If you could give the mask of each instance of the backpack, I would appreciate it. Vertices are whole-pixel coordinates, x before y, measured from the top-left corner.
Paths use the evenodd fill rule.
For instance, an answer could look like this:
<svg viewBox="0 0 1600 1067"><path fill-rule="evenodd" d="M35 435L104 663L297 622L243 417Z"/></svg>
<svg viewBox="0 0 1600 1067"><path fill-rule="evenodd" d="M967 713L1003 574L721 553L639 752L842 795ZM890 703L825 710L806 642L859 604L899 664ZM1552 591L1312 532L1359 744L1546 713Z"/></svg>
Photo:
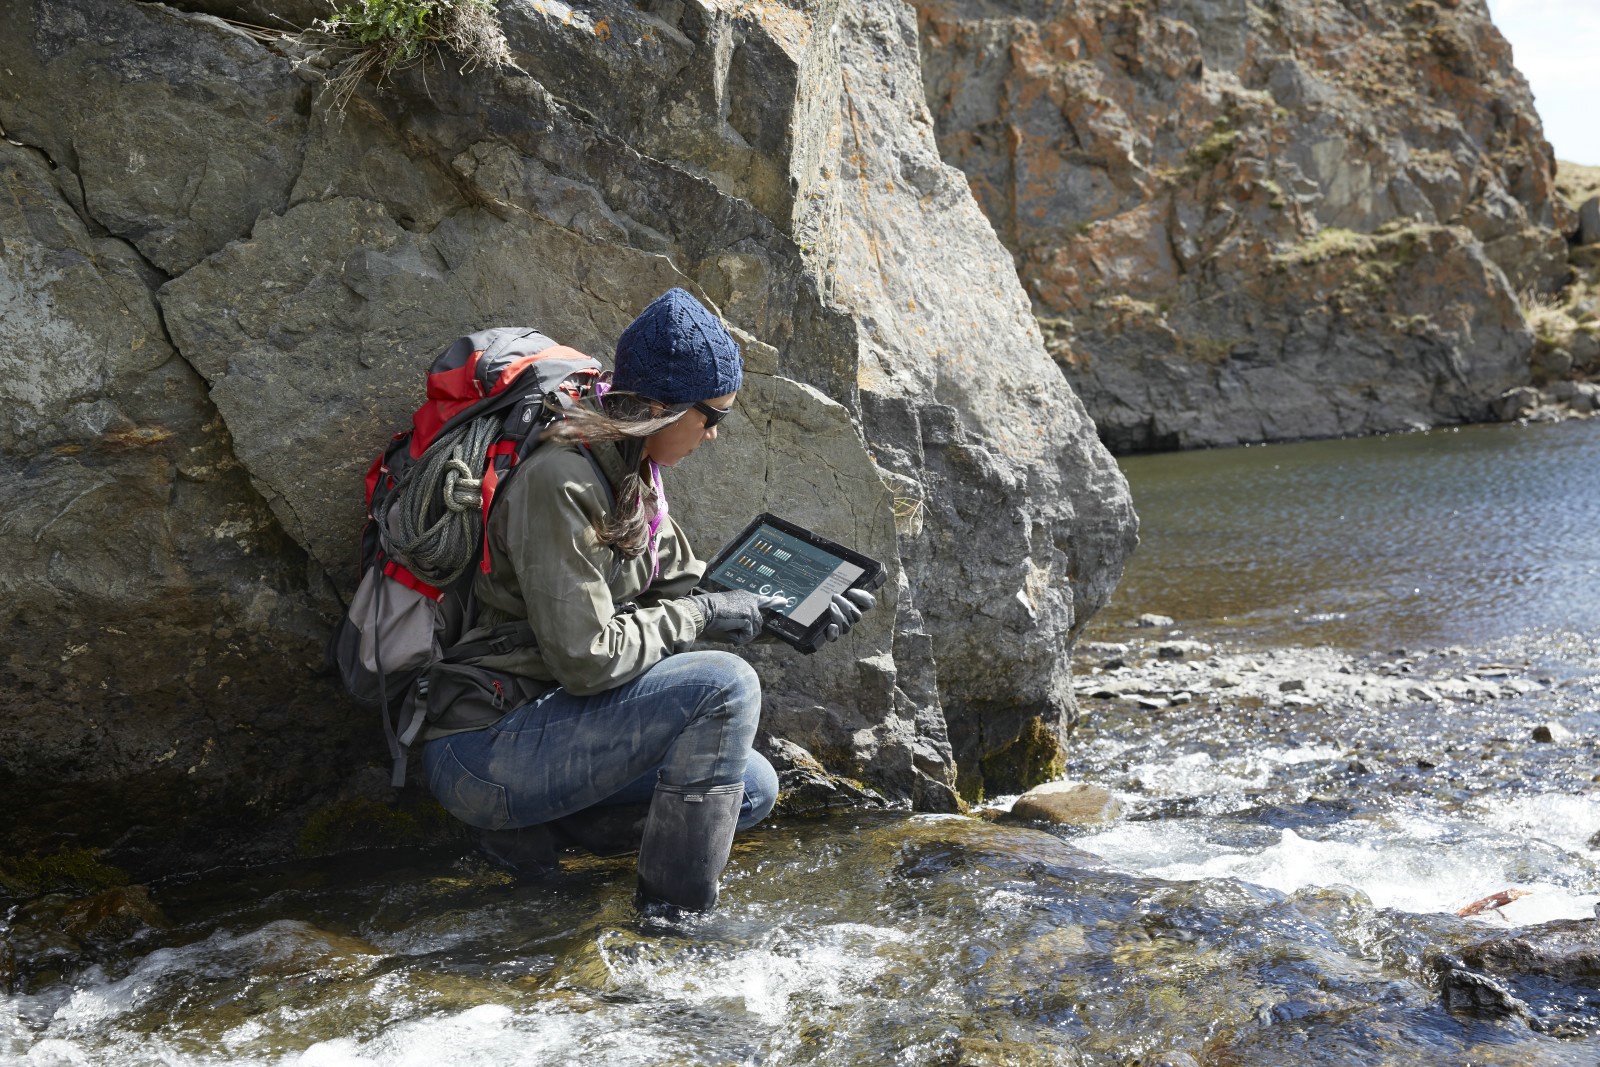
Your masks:
<svg viewBox="0 0 1600 1067"><path fill-rule="evenodd" d="M380 709L396 787L404 784L408 750L426 724L454 730L484 727L533 695L533 681L471 665L471 660L535 643L526 621L508 623L467 644L459 639L474 626L473 577L489 571L488 518L497 492L539 442L542 432L593 391L603 372L595 360L528 328L495 328L457 339L434 362L427 373L425 403L414 412L411 430L398 432L366 472L367 521L361 537L361 580L329 642L329 656L353 698Z"/></svg>

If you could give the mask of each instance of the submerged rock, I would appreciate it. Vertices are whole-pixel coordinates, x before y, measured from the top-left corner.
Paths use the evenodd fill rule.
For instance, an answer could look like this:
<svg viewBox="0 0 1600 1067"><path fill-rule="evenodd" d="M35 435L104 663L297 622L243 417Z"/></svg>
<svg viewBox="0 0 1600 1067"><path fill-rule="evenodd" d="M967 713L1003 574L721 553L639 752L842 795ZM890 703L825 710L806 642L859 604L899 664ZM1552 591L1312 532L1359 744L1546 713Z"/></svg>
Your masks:
<svg viewBox="0 0 1600 1067"><path fill-rule="evenodd" d="M1441 997L1448 1011L1486 1018L1511 1018L1526 1019L1532 1014L1529 1006L1515 996L1503 980L1466 968L1448 957L1439 962L1438 969Z"/></svg>
<svg viewBox="0 0 1600 1067"><path fill-rule="evenodd" d="M1591 1036L1595 1030L1592 1005L1600 983L1600 919L1568 919L1527 927L1462 948L1458 958L1444 957L1440 964L1441 991L1448 1009L1488 1017L1523 1017L1537 1030L1559 1036Z"/></svg>

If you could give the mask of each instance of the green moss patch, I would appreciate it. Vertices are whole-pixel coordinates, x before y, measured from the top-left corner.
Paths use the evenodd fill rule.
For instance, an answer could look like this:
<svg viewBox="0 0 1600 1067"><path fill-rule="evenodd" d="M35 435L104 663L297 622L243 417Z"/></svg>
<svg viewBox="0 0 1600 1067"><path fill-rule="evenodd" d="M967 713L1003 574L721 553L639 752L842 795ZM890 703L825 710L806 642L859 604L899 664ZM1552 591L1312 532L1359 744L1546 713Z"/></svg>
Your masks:
<svg viewBox="0 0 1600 1067"><path fill-rule="evenodd" d="M85 895L128 884L130 879L122 869L102 862L100 850L74 849L42 856L31 853L18 858L0 857L0 894L11 897L24 898L55 892Z"/></svg>

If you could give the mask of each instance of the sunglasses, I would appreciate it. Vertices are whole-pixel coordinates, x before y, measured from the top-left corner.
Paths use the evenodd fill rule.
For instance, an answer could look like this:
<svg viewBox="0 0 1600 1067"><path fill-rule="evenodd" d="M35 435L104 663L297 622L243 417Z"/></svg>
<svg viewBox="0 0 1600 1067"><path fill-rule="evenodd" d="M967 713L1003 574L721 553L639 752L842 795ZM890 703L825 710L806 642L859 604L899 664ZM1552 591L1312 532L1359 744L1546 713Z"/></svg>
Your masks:
<svg viewBox="0 0 1600 1067"><path fill-rule="evenodd" d="M714 427L732 412L733 406L725 409L715 407L704 401L698 401L691 404L692 408L701 412L705 417L704 428L708 430Z"/></svg>

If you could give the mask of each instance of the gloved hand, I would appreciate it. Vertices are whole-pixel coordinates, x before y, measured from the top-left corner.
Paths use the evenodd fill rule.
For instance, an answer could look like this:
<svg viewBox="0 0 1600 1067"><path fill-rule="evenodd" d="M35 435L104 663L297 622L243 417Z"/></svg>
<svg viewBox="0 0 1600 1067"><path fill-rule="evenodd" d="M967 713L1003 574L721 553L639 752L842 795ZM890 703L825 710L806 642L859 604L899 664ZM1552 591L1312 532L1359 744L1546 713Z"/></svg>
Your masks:
<svg viewBox="0 0 1600 1067"><path fill-rule="evenodd" d="M765 622L762 611L774 611L786 604L784 598L772 596L762 596L743 590L694 594L688 598L702 618L702 637L724 641L741 646L753 640L761 631Z"/></svg>
<svg viewBox="0 0 1600 1067"><path fill-rule="evenodd" d="M875 606L875 598L871 592L863 589L849 589L842 594L836 593L832 595L829 613L832 620L823 631L824 640L831 642L848 632L864 613Z"/></svg>

